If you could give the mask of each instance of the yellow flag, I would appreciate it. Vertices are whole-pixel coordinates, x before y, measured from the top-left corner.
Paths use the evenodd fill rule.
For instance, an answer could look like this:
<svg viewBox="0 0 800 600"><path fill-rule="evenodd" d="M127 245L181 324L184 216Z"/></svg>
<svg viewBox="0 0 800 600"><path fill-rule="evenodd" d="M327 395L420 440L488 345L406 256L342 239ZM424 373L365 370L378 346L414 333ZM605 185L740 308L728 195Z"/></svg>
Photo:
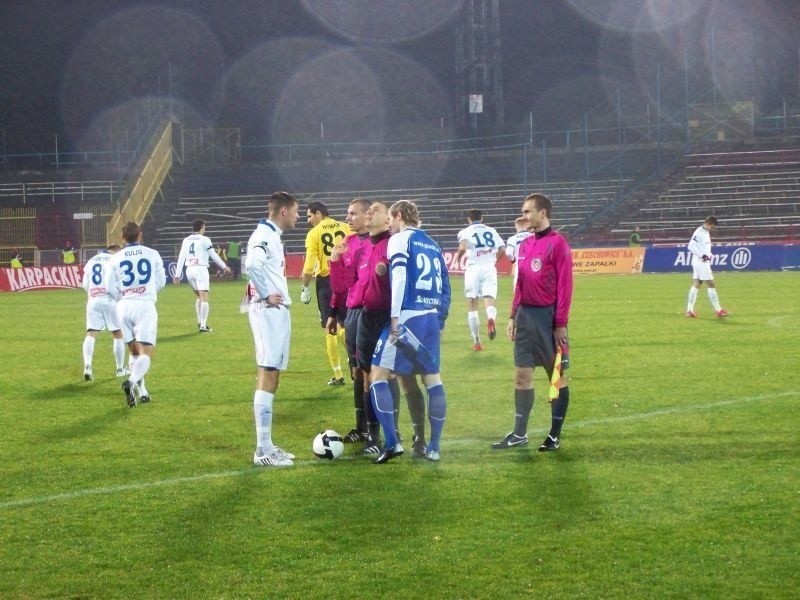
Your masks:
<svg viewBox="0 0 800 600"><path fill-rule="evenodd" d="M554 365L552 372L548 395L550 403L557 398L559 395L559 389L558 384L560 380L561 372L562 351L559 345L555 358Z"/></svg>

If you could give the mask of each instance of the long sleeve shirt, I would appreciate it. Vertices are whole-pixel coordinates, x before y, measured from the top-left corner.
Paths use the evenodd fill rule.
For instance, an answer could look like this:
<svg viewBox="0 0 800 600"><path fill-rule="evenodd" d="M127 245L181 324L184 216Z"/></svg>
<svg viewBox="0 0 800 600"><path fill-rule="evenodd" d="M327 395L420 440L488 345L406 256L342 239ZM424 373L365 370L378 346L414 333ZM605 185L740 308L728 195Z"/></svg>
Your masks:
<svg viewBox="0 0 800 600"><path fill-rule="evenodd" d="M391 289L389 273L389 262L387 251L390 235L389 230L374 236L371 236L369 250L364 252L359 270L364 281L363 296L364 300L363 304L365 309L377 311L381 310L388 311L391 305Z"/></svg>
<svg viewBox="0 0 800 600"><path fill-rule="evenodd" d="M250 280L248 288L251 303L263 301L269 296L276 293L282 296L284 306L289 306L291 302L285 271L285 260L284 247L281 239L282 231L274 222L262 219L248 241L246 267Z"/></svg>
<svg viewBox="0 0 800 600"><path fill-rule="evenodd" d="M711 256L712 247L711 244L710 232L702 225L694 231L691 239L686 247L692 255L698 259L702 259L703 256Z"/></svg>
<svg viewBox="0 0 800 600"><path fill-rule="evenodd" d="M519 246L517 258L518 272L511 312L512 319L520 305L540 307L555 305L554 327L567 327L573 291L573 264L571 250L565 238L550 228L541 232L538 232L524 240Z"/></svg>
<svg viewBox="0 0 800 600"><path fill-rule="evenodd" d="M362 255L369 250L369 234L352 234L346 238L345 242L347 246L345 253L338 260L329 262L332 295L330 303L331 307L340 308L344 306L348 308L360 308L363 304L363 281L359 278L358 267Z"/></svg>

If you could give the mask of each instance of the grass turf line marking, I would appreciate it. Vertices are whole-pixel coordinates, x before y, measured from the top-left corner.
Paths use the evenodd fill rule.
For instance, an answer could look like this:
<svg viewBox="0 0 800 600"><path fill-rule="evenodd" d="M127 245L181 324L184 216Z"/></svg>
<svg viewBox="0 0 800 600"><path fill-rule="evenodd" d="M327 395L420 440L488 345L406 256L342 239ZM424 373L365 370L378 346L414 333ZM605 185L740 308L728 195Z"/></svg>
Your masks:
<svg viewBox="0 0 800 600"><path fill-rule="evenodd" d="M257 467L182 477L171 478L149 482L90 488L57 494L0 502L0 510L25 507L59 501L68 500L94 495L100 495L131 491L138 491L161 487L237 476L254 473L261 469ZM774 394L753 396L710 403L667 408L636 414L587 419L571 422L572 427L580 427L635 420L641 420L698 410L707 410L744 403L770 400L800 395L799 391L788 391ZM295 464L299 466L305 464L320 464L320 460L298 460ZM459 446L459 440L446 440ZM354 458L348 456L341 459L348 460ZM476 440L467 440L473 444Z"/></svg>

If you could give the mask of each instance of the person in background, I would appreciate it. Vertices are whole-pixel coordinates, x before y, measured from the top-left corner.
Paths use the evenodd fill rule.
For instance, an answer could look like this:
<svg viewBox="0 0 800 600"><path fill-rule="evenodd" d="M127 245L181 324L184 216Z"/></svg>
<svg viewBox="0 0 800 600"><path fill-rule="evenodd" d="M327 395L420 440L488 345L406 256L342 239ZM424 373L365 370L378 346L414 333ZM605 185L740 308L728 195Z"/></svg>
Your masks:
<svg viewBox="0 0 800 600"><path fill-rule="evenodd" d="M505 251L506 256L513 265L512 270L513 285L516 286L517 274L517 255L519 247L524 240L534 234L526 229L526 220L522 217L518 217L514 223L516 233L510 236L506 242Z"/></svg>
<svg viewBox="0 0 800 600"><path fill-rule="evenodd" d="M568 379L565 372L569 364L567 329L573 289L573 262L570 248L565 238L553 230L550 223L552 202L545 194L535 193L528 196L523 203L522 216L533 235L524 240L519 247L517 258L518 272L507 330L507 337L514 342L515 388L515 418L513 430L498 442L491 444L492 449L501 450L528 445L527 426L534 402L533 374L535 366L543 366L550 378L555 368L556 350L560 347L562 354L557 398L551 400L551 429L538 451L554 451L560 447L560 436L569 403Z"/></svg>
<svg viewBox="0 0 800 600"><path fill-rule="evenodd" d="M20 252L16 248L11 249L10 267L16 269L23 268L23 265Z"/></svg>
<svg viewBox="0 0 800 600"><path fill-rule="evenodd" d="M635 226L629 238L629 246L634 247L640 246L641 243L640 230L639 226Z"/></svg>
<svg viewBox="0 0 800 600"><path fill-rule="evenodd" d="M688 244L687 248L691 254L691 261L693 272L692 277L693 281L689 291L686 318L697 318L694 307L702 283L706 283L708 296L717 317L722 318L728 317L730 313L721 307L714 280L711 264L713 258L710 234L714 231L718 223L717 219L713 216L708 216L700 226L694 232Z"/></svg>
<svg viewBox="0 0 800 600"><path fill-rule="evenodd" d="M99 252L86 263L83 270L82 285L88 296L86 308L86 335L83 342L82 348L84 367L84 377L87 382L93 380L93 357L95 344L98 332L105 330L111 332L113 339L113 353L116 365L116 377L129 376L129 371L124 368L125 358L125 345L116 312L116 302L107 292L104 286L105 280L105 270L113 254L120 250L120 245L113 244Z"/></svg>
<svg viewBox="0 0 800 600"><path fill-rule="evenodd" d="M68 239L65 243L65 246L62 250L62 260L63 264L70 265L75 264L77 260L77 252L70 241Z"/></svg>
<svg viewBox="0 0 800 600"><path fill-rule="evenodd" d="M227 263L231 270L233 279L237 282L241 277L241 250L240 243L234 240L232 241L228 241L226 249L227 255Z"/></svg>
<svg viewBox="0 0 800 600"><path fill-rule="evenodd" d="M260 466L271 467L292 466L295 456L274 444L272 437L273 411L274 400L279 384L280 372L288 367L291 334L290 297L285 271L285 253L281 237L284 231L294 228L298 217L298 202L290 193L281 191L273 193L268 202L268 218L260 221L248 242L246 266L250 280L247 288L249 321L254 340L257 369L257 382L253 400L253 409L256 433L256 449L253 456L253 464Z"/></svg>
<svg viewBox="0 0 800 600"><path fill-rule="evenodd" d="M193 233L183 240L173 281L175 285L180 284L183 268L186 267L186 277L196 296L195 307L199 333L209 333L213 330L206 324L210 310L209 299L210 282L209 269L209 257L224 273L229 273L230 269L214 249L212 242L205 234L206 224L204 220L198 219L193 222Z"/></svg>
<svg viewBox="0 0 800 600"><path fill-rule="evenodd" d="M497 294L497 275L496 262L503 252L504 242L495 229L482 223L482 214L480 210L472 209L467 212L467 226L458 233L459 246L456 255L457 262L466 254L467 259L464 277L464 284L468 310L467 320L473 342L472 351L482 350L479 332L480 324L478 309L478 299L483 297L487 320L488 338L493 341L496 336L496 327L497 309L495 305Z"/></svg>
<svg viewBox="0 0 800 600"><path fill-rule="evenodd" d="M310 228L305 241L306 254L302 274L301 301L305 304L311 303L311 295L309 285L312 277L315 277L316 296L320 322L325 334L326 351L333 374L332 378L328 381L328 385L344 385L338 342L339 335L344 333L343 329L339 333L332 335L325 329L330 310L332 290L329 275L329 262L333 247L344 240L351 232L347 223L337 221L330 217L327 206L321 202L314 201L307 205L307 217Z"/></svg>

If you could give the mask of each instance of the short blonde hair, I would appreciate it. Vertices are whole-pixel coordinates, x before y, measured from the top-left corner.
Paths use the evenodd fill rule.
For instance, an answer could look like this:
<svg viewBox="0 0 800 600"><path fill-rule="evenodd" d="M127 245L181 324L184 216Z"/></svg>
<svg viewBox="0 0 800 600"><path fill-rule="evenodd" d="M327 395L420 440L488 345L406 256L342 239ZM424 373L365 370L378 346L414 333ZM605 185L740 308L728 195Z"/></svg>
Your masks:
<svg viewBox="0 0 800 600"><path fill-rule="evenodd" d="M417 226L420 222L420 217L418 209L415 203L407 200L399 200L392 205L389 210L389 215L394 216L399 214L404 223L413 226Z"/></svg>

